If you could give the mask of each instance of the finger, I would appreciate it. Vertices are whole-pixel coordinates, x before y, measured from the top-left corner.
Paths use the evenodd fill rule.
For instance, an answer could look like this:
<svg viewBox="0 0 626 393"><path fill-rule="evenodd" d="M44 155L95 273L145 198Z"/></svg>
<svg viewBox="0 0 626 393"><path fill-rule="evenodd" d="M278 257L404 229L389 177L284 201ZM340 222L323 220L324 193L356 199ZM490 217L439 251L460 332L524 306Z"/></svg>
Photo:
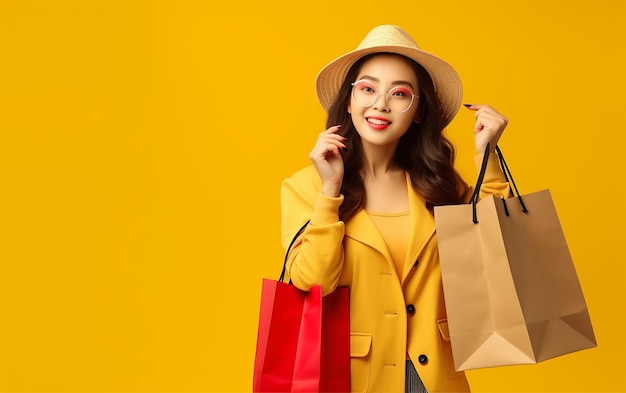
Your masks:
<svg viewBox="0 0 626 393"><path fill-rule="evenodd" d="M337 133L341 128L341 126L333 126L319 134L318 137L317 144L322 143L326 141L327 140L331 140L344 141L348 139Z"/></svg>
<svg viewBox="0 0 626 393"><path fill-rule="evenodd" d="M323 138L318 141L317 145L321 145L320 146L329 144L332 145L336 146L339 148L346 148L346 145L343 143L348 139L341 137L337 138L333 138L329 137L327 138Z"/></svg>
<svg viewBox="0 0 626 393"><path fill-rule="evenodd" d="M500 118L505 120L506 122L507 118L497 111L492 107L488 105L484 105L480 104L482 105L472 105L470 108L475 111L475 116L477 117L484 114L485 115L492 116L492 118Z"/></svg>
<svg viewBox="0 0 626 393"><path fill-rule="evenodd" d="M485 104L464 104L464 105L468 110L473 111L476 117L483 113L491 113L495 115L502 116L501 114L500 114L494 109L490 106Z"/></svg>
<svg viewBox="0 0 626 393"><path fill-rule="evenodd" d="M311 154L312 158L325 159L327 158L329 154L336 155L340 155L340 149L344 149L347 147L343 143L336 141L329 140L328 142L318 144L314 149Z"/></svg>
<svg viewBox="0 0 626 393"><path fill-rule="evenodd" d="M483 127L483 126L480 122L476 122L473 130L474 134L476 134L482 131Z"/></svg>
<svg viewBox="0 0 626 393"><path fill-rule="evenodd" d="M490 108L488 105L482 104L463 104L465 107L471 111L476 112L480 111L481 109Z"/></svg>
<svg viewBox="0 0 626 393"><path fill-rule="evenodd" d="M348 138L338 134L326 134L328 135L324 135L319 139L322 140L333 140L342 142L347 140Z"/></svg>
<svg viewBox="0 0 626 393"><path fill-rule="evenodd" d="M501 127L500 122L495 119L491 119L484 117L480 117L482 118L478 118L475 124L474 131L476 133L486 131L495 131L499 129Z"/></svg>
<svg viewBox="0 0 626 393"><path fill-rule="evenodd" d="M474 133L477 133L481 131L485 128L485 124L483 120L479 118L483 112L484 114L484 109L487 105L477 104L464 104L465 107L469 110L473 112L474 112L474 116L476 120L474 127Z"/></svg>
<svg viewBox="0 0 626 393"><path fill-rule="evenodd" d="M483 126L496 129L503 128L508 123L508 119L496 112L490 112L486 111L477 115L477 122L482 122Z"/></svg>
<svg viewBox="0 0 626 393"><path fill-rule="evenodd" d="M339 147L341 148L345 148L346 147L344 143L347 139L347 138L337 134L328 134L322 133L319 137L317 142L317 146L318 145L329 143L334 144Z"/></svg>
<svg viewBox="0 0 626 393"><path fill-rule="evenodd" d="M475 113L475 119L476 119L474 128L474 132L476 133L481 131L488 126L488 116L485 116L484 112L481 112L482 108L481 110L476 110Z"/></svg>
<svg viewBox="0 0 626 393"><path fill-rule="evenodd" d="M321 133L321 135L328 134L334 134L341 130L342 126L343 125L336 125L328 128L328 129Z"/></svg>

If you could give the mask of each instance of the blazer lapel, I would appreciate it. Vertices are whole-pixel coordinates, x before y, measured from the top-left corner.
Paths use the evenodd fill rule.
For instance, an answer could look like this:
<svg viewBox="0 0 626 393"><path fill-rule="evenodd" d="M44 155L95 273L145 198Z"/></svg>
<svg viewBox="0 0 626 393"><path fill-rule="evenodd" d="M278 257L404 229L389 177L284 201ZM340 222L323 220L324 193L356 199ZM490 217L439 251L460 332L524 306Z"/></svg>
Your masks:
<svg viewBox="0 0 626 393"><path fill-rule="evenodd" d="M409 242L401 282L404 282L405 278L409 275L416 261L417 257L422 251L435 232L435 221L433 216L426 207L426 201L414 190L408 172L406 175L407 183L407 187L409 191L409 199L411 222L411 228Z"/></svg>
<svg viewBox="0 0 626 393"><path fill-rule="evenodd" d="M426 202L419 194L415 192L408 173L406 173L406 177L409 200L409 204L411 220L411 227L409 237L409 244L403 270L402 278L400 277L401 283L407 277L414 265L416 259L435 232L435 224L434 217L430 213L426 207ZM346 236L365 244L375 249L383 255L390 265L391 268L395 270L392 259L387 246L384 240L365 211L362 209L346 223Z"/></svg>
<svg viewBox="0 0 626 393"><path fill-rule="evenodd" d="M346 236L365 244L375 249L383 255L393 269L395 270L392 259L387 246L384 240L366 212L361 208L346 224Z"/></svg>

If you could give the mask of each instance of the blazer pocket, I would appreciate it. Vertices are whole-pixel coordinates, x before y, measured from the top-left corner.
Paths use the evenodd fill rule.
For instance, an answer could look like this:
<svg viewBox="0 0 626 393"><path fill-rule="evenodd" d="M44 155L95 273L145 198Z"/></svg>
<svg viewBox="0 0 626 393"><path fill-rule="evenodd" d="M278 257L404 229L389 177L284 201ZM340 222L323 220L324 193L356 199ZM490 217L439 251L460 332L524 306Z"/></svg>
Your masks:
<svg viewBox="0 0 626 393"><path fill-rule="evenodd" d="M450 336L448 324L447 319L441 319L437 321L438 328L440 335L440 345L443 359L445 364L445 368L446 374L448 378L452 379L460 377L465 374L462 372L457 372L455 368L451 344L450 341Z"/></svg>
<svg viewBox="0 0 626 393"><path fill-rule="evenodd" d="M442 338L445 342L450 342L450 336L447 319L442 319L437 321L438 326L440 334Z"/></svg>
<svg viewBox="0 0 626 393"><path fill-rule="evenodd" d="M369 385L371 362L370 354L372 342L372 336L370 333L350 332L350 339L351 373L351 388L352 392L367 392Z"/></svg>

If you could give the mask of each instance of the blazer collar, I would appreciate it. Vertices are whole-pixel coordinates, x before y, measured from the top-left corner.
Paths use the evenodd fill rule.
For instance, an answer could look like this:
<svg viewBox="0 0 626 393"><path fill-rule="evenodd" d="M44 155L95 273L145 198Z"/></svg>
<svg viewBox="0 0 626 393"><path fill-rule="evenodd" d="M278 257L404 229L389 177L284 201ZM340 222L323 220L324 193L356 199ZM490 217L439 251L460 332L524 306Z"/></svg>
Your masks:
<svg viewBox="0 0 626 393"><path fill-rule="evenodd" d="M409 243L402 276L402 281L407 276L414 264L416 259L435 232L435 223L433 215L427 210L425 200L414 190L408 173L406 173L406 177L409 200L409 204L411 220L411 227L409 237ZM373 223L365 211L361 208L346 224L346 236L365 244L375 249L383 255L393 267L393 262L385 242Z"/></svg>

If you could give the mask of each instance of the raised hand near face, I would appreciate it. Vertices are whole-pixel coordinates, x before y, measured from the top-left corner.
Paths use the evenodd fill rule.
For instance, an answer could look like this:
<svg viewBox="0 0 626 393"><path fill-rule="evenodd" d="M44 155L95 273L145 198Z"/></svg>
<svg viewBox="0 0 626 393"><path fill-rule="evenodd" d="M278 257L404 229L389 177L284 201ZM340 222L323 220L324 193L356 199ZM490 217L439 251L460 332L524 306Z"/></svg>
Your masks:
<svg viewBox="0 0 626 393"><path fill-rule="evenodd" d="M346 148L345 144L346 138L336 133L341 129L341 125L333 126L319 134L317 141L315 145L309 154L309 157L320 176L323 184L322 191L323 194L330 197L335 197L339 196L344 174L344 165L341 150Z"/></svg>
<svg viewBox="0 0 626 393"><path fill-rule="evenodd" d="M491 152L494 152L497 144L502 134L508 123L508 119L504 116L488 105L478 104L471 105L467 104L465 106L474 113L476 120L474 128L475 142L477 153L484 154L486 146L489 142Z"/></svg>

